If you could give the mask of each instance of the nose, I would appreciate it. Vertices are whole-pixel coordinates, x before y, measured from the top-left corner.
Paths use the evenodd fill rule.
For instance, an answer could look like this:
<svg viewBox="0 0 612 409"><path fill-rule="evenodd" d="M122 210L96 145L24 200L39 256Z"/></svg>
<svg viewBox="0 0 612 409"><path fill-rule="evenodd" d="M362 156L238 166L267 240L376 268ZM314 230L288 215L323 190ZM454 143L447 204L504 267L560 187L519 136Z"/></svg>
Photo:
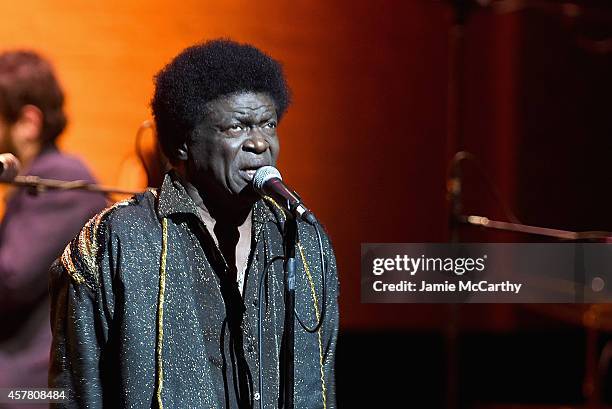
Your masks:
<svg viewBox="0 0 612 409"><path fill-rule="evenodd" d="M266 139L258 129L250 129L249 136L243 145L243 150L251 152L258 154L265 152L269 148L269 144Z"/></svg>

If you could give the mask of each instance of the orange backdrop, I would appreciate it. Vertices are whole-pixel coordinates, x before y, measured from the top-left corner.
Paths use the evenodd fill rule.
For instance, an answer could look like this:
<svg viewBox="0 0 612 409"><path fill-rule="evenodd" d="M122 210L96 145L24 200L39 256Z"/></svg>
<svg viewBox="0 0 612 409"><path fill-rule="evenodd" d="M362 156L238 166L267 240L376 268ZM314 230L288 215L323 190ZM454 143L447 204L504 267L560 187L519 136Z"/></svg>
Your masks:
<svg viewBox="0 0 612 409"><path fill-rule="evenodd" d="M26 0L0 2L0 48L28 47L39 50L53 61L66 91L70 125L61 139L61 147L84 158L102 183L116 186L122 161L134 152L134 139L139 125L148 118L153 75L183 48L204 39L227 37L255 44L283 62L293 94L293 104L279 129L282 149L279 166L288 182L295 187L329 230L337 251L342 288L341 307L343 327L386 326L435 326L441 319L432 319L432 313L443 314L439 307L362 306L359 301L359 259L361 242L440 241L446 239L445 168L447 151L445 137L449 8L444 2L427 0L375 2L333 1L250 1L152 0L147 2L127 1Z"/></svg>

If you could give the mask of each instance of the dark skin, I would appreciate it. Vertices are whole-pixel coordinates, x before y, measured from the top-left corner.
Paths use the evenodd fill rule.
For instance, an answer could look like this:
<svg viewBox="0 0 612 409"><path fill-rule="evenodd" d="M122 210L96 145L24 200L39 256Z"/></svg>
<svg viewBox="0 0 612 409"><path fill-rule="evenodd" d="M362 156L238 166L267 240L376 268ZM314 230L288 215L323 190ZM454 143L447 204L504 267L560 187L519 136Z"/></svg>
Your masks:
<svg viewBox="0 0 612 409"><path fill-rule="evenodd" d="M245 270L250 252L251 240L251 212L254 204L260 197L251 189L250 182L257 168L267 165L275 166L279 151L279 144L276 128L278 122L276 106L273 100L266 93L242 92L221 97L208 103L206 112L203 120L194 131L194 135L179 149L177 157L180 161L178 170L198 191L203 201L204 221L216 242L230 269L230 274L234 275Z"/></svg>

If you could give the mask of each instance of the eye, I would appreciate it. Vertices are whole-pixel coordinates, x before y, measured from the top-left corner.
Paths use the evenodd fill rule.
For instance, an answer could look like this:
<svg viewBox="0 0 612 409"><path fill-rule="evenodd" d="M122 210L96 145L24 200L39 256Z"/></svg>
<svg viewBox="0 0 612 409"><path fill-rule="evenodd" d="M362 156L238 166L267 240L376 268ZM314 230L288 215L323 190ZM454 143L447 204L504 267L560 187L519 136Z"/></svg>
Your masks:
<svg viewBox="0 0 612 409"><path fill-rule="evenodd" d="M276 122L272 121L267 123L263 126L265 127L263 128L272 129L276 128L277 125Z"/></svg>
<svg viewBox="0 0 612 409"><path fill-rule="evenodd" d="M242 131L246 128L243 125L239 124L235 124L231 126L227 129L233 132L237 132Z"/></svg>

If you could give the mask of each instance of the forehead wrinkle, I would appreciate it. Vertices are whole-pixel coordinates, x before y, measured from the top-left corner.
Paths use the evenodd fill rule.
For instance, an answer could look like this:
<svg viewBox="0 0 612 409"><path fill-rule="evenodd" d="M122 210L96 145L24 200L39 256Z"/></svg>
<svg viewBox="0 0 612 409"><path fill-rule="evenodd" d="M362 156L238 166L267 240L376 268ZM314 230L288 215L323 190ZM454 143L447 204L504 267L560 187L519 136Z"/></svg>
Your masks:
<svg viewBox="0 0 612 409"><path fill-rule="evenodd" d="M249 107L237 107L233 109L228 110L225 112L229 112L242 115L249 115L254 113L257 114L261 111L263 110L265 111L261 114L266 113L266 111L272 111L272 106L266 104L261 106L253 108Z"/></svg>
<svg viewBox="0 0 612 409"><path fill-rule="evenodd" d="M236 96L240 97L241 94L225 96L213 101L209 101L204 107L204 116L213 121L224 121L233 118L240 120L255 120L259 121L261 117L267 116L276 117L276 106L274 102L270 100L262 101L262 97L266 99L270 99L268 95L248 92L247 94L252 94L256 100L249 98L245 101L235 101ZM257 104L255 107L251 103Z"/></svg>

